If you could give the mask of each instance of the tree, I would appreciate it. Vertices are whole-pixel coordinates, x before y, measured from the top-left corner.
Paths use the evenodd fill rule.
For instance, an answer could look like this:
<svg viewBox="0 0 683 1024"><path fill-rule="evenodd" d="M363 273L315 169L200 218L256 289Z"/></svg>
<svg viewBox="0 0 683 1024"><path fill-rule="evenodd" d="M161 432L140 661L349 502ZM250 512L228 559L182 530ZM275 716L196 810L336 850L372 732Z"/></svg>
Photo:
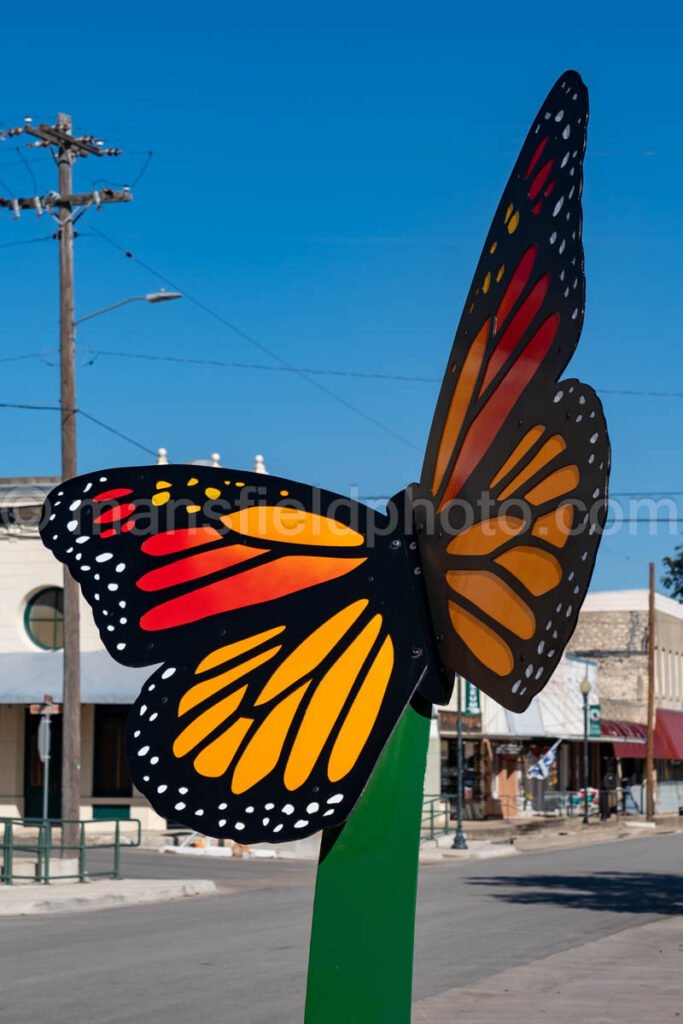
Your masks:
<svg viewBox="0 0 683 1024"><path fill-rule="evenodd" d="M680 545L675 549L673 557L665 557L663 561L667 574L662 577L662 583L665 588L671 592L671 596L683 604L683 545Z"/></svg>

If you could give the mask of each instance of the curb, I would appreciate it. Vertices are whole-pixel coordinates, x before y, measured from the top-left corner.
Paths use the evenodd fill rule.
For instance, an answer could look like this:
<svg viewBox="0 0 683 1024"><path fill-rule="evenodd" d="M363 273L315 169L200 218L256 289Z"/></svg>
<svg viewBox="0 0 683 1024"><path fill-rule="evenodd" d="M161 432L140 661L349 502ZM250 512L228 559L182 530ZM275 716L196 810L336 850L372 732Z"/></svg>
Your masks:
<svg viewBox="0 0 683 1024"><path fill-rule="evenodd" d="M101 892L85 892L78 894L35 896L21 892L17 899L2 898L8 894L0 892L0 916L20 916L56 912L70 912L105 908L138 905L173 900L187 897L208 895L216 891L215 882L208 880L189 880L178 882L171 882L152 887L147 882L144 888L117 891L111 888Z"/></svg>

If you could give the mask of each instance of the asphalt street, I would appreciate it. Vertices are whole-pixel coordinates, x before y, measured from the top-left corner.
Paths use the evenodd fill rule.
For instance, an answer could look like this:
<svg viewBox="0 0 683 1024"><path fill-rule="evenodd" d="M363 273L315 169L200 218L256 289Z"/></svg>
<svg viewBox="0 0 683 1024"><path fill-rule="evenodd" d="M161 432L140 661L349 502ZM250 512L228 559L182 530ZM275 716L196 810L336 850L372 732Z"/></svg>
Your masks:
<svg viewBox="0 0 683 1024"><path fill-rule="evenodd" d="M128 851L123 861L126 877L201 877L214 879L220 890L213 896L164 904L27 918L5 918L0 921L0 1018L4 1024L46 1021L63 1024L301 1024L315 866L304 862L215 860L176 857L149 851ZM609 843L488 861L454 861L421 866L415 962L415 997L418 1001L459 986L471 986L494 973L526 965L640 925L683 913L683 836L675 835Z"/></svg>

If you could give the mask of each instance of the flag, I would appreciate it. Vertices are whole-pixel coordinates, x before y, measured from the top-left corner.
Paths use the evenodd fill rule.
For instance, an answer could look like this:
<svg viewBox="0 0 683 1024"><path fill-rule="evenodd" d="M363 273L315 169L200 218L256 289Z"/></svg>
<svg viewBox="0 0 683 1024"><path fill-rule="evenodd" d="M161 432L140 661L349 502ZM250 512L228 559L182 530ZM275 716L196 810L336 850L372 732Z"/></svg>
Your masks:
<svg viewBox="0 0 683 1024"><path fill-rule="evenodd" d="M544 780L548 778L551 769L555 761L558 747L562 741L559 738L548 751L539 758L537 762L530 766L527 771L527 778L531 779L535 778Z"/></svg>

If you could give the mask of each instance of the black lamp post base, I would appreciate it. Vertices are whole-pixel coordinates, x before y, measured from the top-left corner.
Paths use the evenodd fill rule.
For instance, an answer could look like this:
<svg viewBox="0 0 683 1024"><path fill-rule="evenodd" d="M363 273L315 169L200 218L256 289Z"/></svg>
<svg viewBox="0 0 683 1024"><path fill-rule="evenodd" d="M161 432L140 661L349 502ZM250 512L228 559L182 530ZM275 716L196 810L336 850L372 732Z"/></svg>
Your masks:
<svg viewBox="0 0 683 1024"><path fill-rule="evenodd" d="M464 850L468 849L467 843L462 828L458 825L451 848L458 850Z"/></svg>

